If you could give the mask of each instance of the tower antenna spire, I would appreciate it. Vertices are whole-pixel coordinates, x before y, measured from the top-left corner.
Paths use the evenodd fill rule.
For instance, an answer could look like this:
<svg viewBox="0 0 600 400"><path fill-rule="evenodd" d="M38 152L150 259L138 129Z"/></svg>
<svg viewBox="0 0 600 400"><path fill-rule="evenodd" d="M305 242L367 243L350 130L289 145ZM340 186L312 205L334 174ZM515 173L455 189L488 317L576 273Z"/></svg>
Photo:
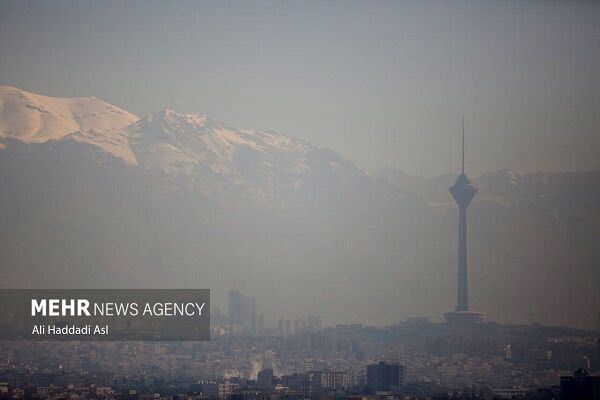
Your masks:
<svg viewBox="0 0 600 400"><path fill-rule="evenodd" d="M462 118L462 148L461 167L461 173L464 174L465 170L465 132L464 115Z"/></svg>

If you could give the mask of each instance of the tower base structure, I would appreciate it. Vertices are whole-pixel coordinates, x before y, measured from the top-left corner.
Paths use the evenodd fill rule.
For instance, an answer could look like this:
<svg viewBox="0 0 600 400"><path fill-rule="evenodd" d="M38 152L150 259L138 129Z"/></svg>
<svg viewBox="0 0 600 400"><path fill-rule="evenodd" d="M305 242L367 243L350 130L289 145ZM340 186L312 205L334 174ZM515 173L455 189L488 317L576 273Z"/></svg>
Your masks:
<svg viewBox="0 0 600 400"><path fill-rule="evenodd" d="M481 323L485 320L485 314L480 312L472 311L452 311L444 314L446 321L447 325L452 327L461 328L466 328L474 326Z"/></svg>

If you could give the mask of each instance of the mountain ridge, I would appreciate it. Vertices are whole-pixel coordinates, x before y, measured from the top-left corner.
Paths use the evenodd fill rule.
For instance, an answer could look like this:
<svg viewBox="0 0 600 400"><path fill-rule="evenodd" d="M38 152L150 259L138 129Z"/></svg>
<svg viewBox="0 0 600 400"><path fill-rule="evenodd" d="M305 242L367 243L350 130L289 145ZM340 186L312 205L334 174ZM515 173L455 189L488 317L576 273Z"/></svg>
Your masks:
<svg viewBox="0 0 600 400"><path fill-rule="evenodd" d="M275 191L292 192L297 191L311 179L309 170L316 165L328 164L333 174L350 172L355 175L358 170L355 165L332 151L316 147L303 140L274 132L234 128L198 113L179 113L167 108L140 118L94 97L65 99L55 98L33 94L12 87L0 87L0 144L5 148L7 139L18 140L32 145L52 141L71 140L95 146L132 166L136 166L175 178L189 178L187 184L195 185L203 192L212 193L226 185L232 185L245 190L247 195L257 198L273 198ZM195 175L205 177L204 182L189 182Z"/></svg>

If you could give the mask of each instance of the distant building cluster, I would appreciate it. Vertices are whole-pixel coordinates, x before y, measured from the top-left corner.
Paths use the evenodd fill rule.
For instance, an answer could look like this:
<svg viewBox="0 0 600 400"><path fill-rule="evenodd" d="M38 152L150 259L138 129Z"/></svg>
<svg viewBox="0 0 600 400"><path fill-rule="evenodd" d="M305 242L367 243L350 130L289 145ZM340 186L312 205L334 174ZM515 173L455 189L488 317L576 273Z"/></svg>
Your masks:
<svg viewBox="0 0 600 400"><path fill-rule="evenodd" d="M239 333L247 334L253 336L258 333L258 325L256 309L256 299L253 297L247 296L236 290L230 290L229 295L229 324L230 334Z"/></svg>
<svg viewBox="0 0 600 400"><path fill-rule="evenodd" d="M584 369L579 369L572 375L561 377L560 386L536 389L518 388L481 389L467 388L461 391L449 390L425 384L409 385L404 384L404 366L398 363L381 361L367 366L367 385L361 388L350 388L346 371L310 371L276 377L271 369L264 369L259 372L256 380L245 380L238 378L221 379L213 381L188 384L184 387L175 387L166 383L161 386L147 384L141 387L129 388L117 382L115 387L94 384L38 385L31 383L23 387L17 387L5 382L0 383L0 399L5 400L202 400L398 400L431 399L487 399L572 400L600 400L600 376L594 376Z"/></svg>
<svg viewBox="0 0 600 400"><path fill-rule="evenodd" d="M228 324L227 329L223 331L231 335L263 336L268 335L274 335L282 337L297 334L309 332L318 332L323 328L321 316L311 315L306 318L298 318L292 319L282 318L278 319L276 327L270 329L266 326L265 319L265 314L257 312L256 299L237 290L229 290L228 317Z"/></svg>
<svg viewBox="0 0 600 400"><path fill-rule="evenodd" d="M164 400L168 399L189 400L276 400L329 399L331 395L339 399L351 398L366 399L369 393L376 394L379 399L400 399L401 385L403 381L403 367L397 363L379 362L368 367L369 371L376 371L373 382L369 377L369 387L362 390L354 390L355 394L351 395L347 371L321 370L278 376L269 368L259 371L256 380L250 380L238 378L224 378L212 381L191 384L183 391L174 396L165 396L160 393L148 393L144 386L152 386L147 384L139 388L127 388L117 383L116 387L91 384L69 384L62 386L51 384L40 386L29 385L25 388L13 387L7 383L0 383L0 399L79 400Z"/></svg>
<svg viewBox="0 0 600 400"><path fill-rule="evenodd" d="M291 333L281 335L276 326L259 335L258 322L256 334L240 329L239 333L227 333L228 317L218 319L226 333L213 336L210 342L0 342L0 399L106 400L390 400L432 398L453 398L583 399L596 397L600 367L600 340L595 332L536 325L500 325L488 322L476 324L467 329L413 318L393 326L379 328L353 324L317 329L319 318L305 319L305 324L290 322Z"/></svg>
<svg viewBox="0 0 600 400"><path fill-rule="evenodd" d="M316 332L322 330L322 322L321 317L312 315L305 319L296 319L292 320L283 318L279 319L277 325L277 335L281 337L285 336L289 336L293 334L299 334L309 332Z"/></svg>

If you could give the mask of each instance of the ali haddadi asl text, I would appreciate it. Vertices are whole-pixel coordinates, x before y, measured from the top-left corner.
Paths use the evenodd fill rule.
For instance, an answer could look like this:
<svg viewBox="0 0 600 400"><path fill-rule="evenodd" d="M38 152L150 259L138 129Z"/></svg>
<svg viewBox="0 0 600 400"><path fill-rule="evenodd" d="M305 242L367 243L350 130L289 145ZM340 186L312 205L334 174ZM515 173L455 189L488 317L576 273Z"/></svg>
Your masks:
<svg viewBox="0 0 600 400"><path fill-rule="evenodd" d="M92 325L76 326L78 325L71 325L59 326L51 324L47 325L34 325L31 335L44 335L53 336L58 335L73 336L96 335L108 335L109 331L108 325L96 325L92 327Z"/></svg>

